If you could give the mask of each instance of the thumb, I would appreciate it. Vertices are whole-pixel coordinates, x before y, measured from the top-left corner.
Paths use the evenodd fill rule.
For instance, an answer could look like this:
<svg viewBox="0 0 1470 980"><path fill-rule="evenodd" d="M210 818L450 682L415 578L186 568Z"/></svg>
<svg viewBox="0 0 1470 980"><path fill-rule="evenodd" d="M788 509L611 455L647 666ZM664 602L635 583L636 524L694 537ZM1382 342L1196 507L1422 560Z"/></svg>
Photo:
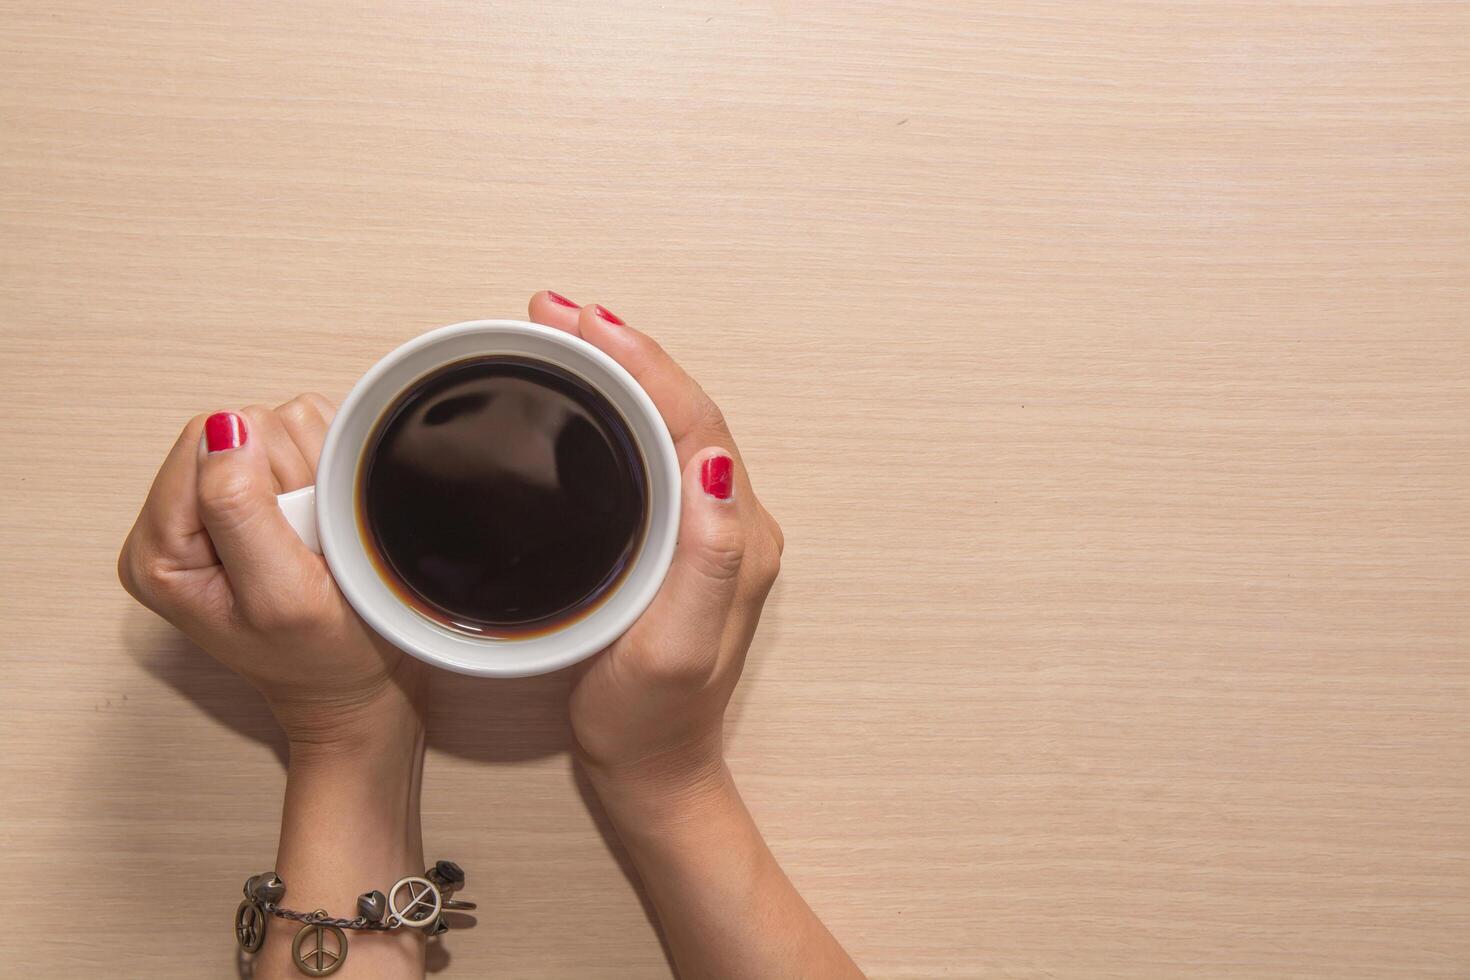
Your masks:
<svg viewBox="0 0 1470 980"><path fill-rule="evenodd" d="M713 668L718 658L725 623L737 592L746 539L741 513L745 506L736 491L735 464L729 450L712 446L693 455L682 475L682 507L678 543L668 575L651 606L634 628L635 642L659 662L659 666L675 674L701 674Z"/></svg>
<svg viewBox="0 0 1470 980"><path fill-rule="evenodd" d="M207 417L199 451L197 483L199 515L227 575L236 600L246 607L258 603L278 603L299 595L301 560L310 554L283 516L274 496L269 459L264 446L252 440L244 415L223 411Z"/></svg>

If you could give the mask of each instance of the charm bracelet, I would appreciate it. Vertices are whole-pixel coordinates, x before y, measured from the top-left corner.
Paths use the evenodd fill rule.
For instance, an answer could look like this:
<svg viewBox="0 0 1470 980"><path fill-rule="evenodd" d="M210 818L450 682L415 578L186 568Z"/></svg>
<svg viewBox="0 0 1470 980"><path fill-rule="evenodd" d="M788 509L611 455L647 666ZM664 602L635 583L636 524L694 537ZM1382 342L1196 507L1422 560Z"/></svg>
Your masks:
<svg viewBox="0 0 1470 980"><path fill-rule="evenodd" d="M307 976L320 977L332 974L344 964L349 949L345 930L386 932L403 926L425 930L428 936L438 936L449 929L442 912L475 910L474 902L454 900L451 896L465 884L465 873L452 861L440 860L422 875L400 878L386 893L374 889L358 897L356 918L332 918L322 908L308 913L287 909L278 904L285 894L286 885L274 871L251 876L244 884L244 899L235 910L234 933L241 949L253 955L264 943L269 916L303 922L292 943L292 958L299 970Z"/></svg>

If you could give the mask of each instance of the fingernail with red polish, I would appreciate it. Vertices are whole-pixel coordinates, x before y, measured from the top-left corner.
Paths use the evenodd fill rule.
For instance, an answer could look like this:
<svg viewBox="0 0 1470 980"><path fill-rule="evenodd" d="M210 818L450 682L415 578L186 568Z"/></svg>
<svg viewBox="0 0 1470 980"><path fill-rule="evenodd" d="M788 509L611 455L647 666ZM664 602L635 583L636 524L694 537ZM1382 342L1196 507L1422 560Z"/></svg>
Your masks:
<svg viewBox="0 0 1470 980"><path fill-rule="evenodd" d="M705 459L701 469L701 484L707 494L717 499L729 500L733 492L733 460L730 456L718 455Z"/></svg>
<svg viewBox="0 0 1470 980"><path fill-rule="evenodd" d="M598 303L593 309L597 316L610 323L620 326L626 326L625 321Z"/></svg>
<svg viewBox="0 0 1470 980"><path fill-rule="evenodd" d="M207 452L214 453L238 449L246 442L247 434L244 418L234 413L228 412L220 412L210 415L206 420L204 429Z"/></svg>
<svg viewBox="0 0 1470 980"><path fill-rule="evenodd" d="M549 290L545 291L548 297L552 302L565 307L573 309L580 309L580 305L572 301L566 297L554 291Z"/></svg>

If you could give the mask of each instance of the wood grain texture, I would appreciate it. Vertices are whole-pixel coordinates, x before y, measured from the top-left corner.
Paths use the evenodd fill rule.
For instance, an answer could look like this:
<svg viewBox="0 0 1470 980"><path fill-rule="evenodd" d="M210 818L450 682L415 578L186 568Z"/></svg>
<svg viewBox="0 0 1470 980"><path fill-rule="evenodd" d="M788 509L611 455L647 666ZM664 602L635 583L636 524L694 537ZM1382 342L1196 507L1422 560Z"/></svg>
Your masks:
<svg viewBox="0 0 1470 980"><path fill-rule="evenodd" d="M239 880L273 855L279 747L259 698L122 595L111 564L159 459L188 415L317 389L338 398L375 358L422 329L481 315L517 315L537 287L603 303L659 336L721 402L790 547L730 721L733 766L774 848L799 886L874 978L1470 977L1470 4L1455 2L847 2L283 2L0 0L0 737L0 838L7 881L92 923L58 947L54 931L0 928L0 974L19 977L233 977L228 921ZM666 976L658 944L569 766L560 679L479 683L439 676L426 795L427 848L465 864L482 910L478 928L450 936L448 976L580 978Z"/></svg>

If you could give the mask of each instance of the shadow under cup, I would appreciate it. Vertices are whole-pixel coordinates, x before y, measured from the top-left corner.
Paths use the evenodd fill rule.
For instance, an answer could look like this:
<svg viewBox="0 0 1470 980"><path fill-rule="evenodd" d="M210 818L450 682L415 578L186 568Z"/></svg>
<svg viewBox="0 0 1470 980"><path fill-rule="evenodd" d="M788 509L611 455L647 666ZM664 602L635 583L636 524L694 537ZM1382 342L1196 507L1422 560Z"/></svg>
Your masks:
<svg viewBox="0 0 1470 980"><path fill-rule="evenodd" d="M315 508L321 548L347 600L376 631L407 652L438 666L480 676L524 676L557 670L605 648L632 624L656 594L670 563L677 534L681 479L673 443L652 401L631 376L607 355L573 335L520 321L476 321L439 329L407 343L374 366L348 394L328 434L318 471Z"/></svg>

